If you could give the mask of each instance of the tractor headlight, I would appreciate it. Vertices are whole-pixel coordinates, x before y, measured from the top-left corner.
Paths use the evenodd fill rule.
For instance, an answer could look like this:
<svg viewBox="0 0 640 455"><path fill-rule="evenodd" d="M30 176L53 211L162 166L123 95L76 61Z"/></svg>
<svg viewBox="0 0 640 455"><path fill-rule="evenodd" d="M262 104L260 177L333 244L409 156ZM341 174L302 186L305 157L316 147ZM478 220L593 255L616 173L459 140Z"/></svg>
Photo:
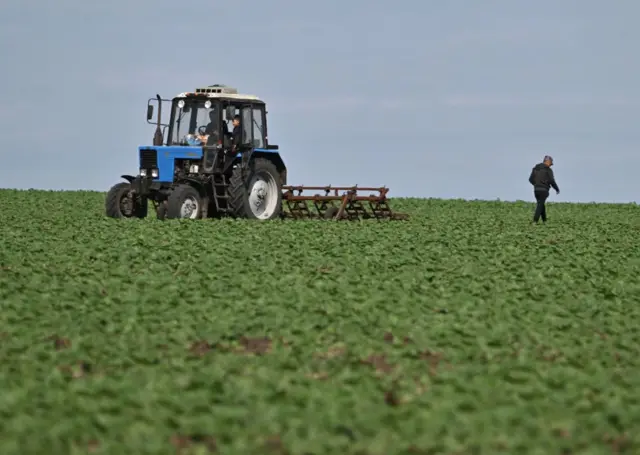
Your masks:
<svg viewBox="0 0 640 455"><path fill-rule="evenodd" d="M199 167L198 165L191 165L189 169L189 172L192 173L198 173Z"/></svg>
<svg viewBox="0 0 640 455"><path fill-rule="evenodd" d="M151 174L153 179L154 178L158 178L158 176L159 174L157 169L152 169Z"/></svg>
<svg viewBox="0 0 640 455"><path fill-rule="evenodd" d="M142 177L146 177L147 173L146 169L140 169L140 176Z"/></svg>

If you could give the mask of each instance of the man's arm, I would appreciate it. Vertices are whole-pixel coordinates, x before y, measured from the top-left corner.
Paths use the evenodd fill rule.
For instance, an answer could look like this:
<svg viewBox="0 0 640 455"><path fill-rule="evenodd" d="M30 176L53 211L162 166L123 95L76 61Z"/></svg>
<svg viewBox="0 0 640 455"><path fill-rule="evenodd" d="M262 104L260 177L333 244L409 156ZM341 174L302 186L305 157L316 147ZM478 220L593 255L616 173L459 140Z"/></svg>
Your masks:
<svg viewBox="0 0 640 455"><path fill-rule="evenodd" d="M205 145L207 145L209 139L214 133L215 132L213 123L209 123L205 128L204 134L200 135L197 135L198 139Z"/></svg>
<svg viewBox="0 0 640 455"><path fill-rule="evenodd" d="M531 185L535 185L535 168L533 168L530 175L529 180L529 181Z"/></svg>
<svg viewBox="0 0 640 455"><path fill-rule="evenodd" d="M552 169L550 168L548 168L549 184L553 187L556 192L557 193L561 192L560 191L558 186L555 180L554 174Z"/></svg>

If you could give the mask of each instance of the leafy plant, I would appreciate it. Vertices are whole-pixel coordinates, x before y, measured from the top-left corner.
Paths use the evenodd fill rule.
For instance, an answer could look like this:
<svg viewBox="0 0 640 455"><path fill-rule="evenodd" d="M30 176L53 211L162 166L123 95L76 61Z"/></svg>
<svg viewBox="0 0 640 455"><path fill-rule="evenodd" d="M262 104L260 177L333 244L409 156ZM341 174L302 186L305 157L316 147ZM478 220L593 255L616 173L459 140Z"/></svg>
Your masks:
<svg viewBox="0 0 640 455"><path fill-rule="evenodd" d="M102 216L103 193L1 191L0 196L0 443L2 455L33 453L107 453L112 454L213 453L367 454L438 453L638 453L640 445L640 363L637 322L640 315L640 213L636 205L550 204L548 226L530 226L532 203L398 199L392 207L412 214L409 222L239 221L200 221L112 220Z"/></svg>

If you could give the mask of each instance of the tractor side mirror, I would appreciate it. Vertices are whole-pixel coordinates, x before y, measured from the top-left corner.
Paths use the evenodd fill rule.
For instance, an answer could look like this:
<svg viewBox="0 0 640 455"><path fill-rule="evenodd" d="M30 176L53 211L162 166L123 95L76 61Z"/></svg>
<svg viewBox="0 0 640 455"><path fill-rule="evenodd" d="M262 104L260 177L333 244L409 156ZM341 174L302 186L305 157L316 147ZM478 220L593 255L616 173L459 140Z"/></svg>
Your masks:
<svg viewBox="0 0 640 455"><path fill-rule="evenodd" d="M226 106L226 117L227 121L228 121L232 120L235 114L235 107L231 105L227 105L229 106Z"/></svg>
<svg viewBox="0 0 640 455"><path fill-rule="evenodd" d="M154 109L153 105L149 104L147 108L147 121L150 121L153 117Z"/></svg>

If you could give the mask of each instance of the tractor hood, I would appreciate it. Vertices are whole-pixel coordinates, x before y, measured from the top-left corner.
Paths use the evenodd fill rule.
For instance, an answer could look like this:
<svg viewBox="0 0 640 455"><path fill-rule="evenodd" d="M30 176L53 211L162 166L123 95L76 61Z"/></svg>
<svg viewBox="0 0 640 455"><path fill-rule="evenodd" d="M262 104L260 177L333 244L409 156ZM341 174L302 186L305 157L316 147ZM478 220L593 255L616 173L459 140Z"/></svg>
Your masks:
<svg viewBox="0 0 640 455"><path fill-rule="evenodd" d="M203 155L202 147L194 146L140 146L139 151L140 169L147 169L155 168L159 170L157 181L162 182L173 182L175 159L186 159L197 160L202 159Z"/></svg>

